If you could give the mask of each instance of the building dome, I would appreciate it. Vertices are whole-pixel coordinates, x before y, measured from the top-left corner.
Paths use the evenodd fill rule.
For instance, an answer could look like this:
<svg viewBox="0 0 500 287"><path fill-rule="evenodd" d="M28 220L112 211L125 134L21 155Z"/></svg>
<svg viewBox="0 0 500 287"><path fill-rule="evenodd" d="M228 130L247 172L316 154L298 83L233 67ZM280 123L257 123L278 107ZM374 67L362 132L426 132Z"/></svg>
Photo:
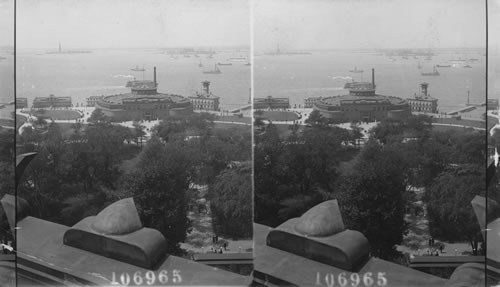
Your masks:
<svg viewBox="0 0 500 287"><path fill-rule="evenodd" d="M156 66L154 69L154 81L144 80L141 81L135 80L127 82L126 86L132 89L130 93L105 96L96 99L95 107L103 112L105 116L109 117L114 121L151 120L167 117L171 115L187 115L192 113L193 109L190 100L180 95L173 94L159 93L157 89L158 84L156 80Z"/></svg>
<svg viewBox="0 0 500 287"><path fill-rule="evenodd" d="M372 70L372 82L357 82L347 83L345 87L350 93L346 95L325 97L315 99L313 105L314 110L319 111L324 118L330 119L338 122L379 121L388 118L404 118L410 115L410 106L406 100L398 97L380 95L375 92L374 70Z"/></svg>

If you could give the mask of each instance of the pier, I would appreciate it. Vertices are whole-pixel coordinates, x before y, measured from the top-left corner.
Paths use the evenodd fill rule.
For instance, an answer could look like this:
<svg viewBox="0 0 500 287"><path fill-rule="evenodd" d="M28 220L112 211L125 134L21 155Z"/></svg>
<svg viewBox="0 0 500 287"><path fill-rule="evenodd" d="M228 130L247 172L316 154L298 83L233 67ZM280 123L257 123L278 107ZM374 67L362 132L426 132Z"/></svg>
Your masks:
<svg viewBox="0 0 500 287"><path fill-rule="evenodd" d="M476 109L478 107L475 105L473 106L467 106L451 112L446 113L449 115L459 115L457 114L461 113L469 112Z"/></svg>

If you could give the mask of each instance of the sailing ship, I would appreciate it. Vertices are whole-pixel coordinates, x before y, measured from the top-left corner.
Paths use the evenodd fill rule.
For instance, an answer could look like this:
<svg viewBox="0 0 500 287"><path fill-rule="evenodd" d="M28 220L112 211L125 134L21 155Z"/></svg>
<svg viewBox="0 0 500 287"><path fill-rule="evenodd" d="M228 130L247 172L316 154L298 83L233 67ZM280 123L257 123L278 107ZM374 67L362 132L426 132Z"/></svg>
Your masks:
<svg viewBox="0 0 500 287"><path fill-rule="evenodd" d="M421 75L424 76L438 76L441 74L436 70L436 66L433 67L433 72L422 72Z"/></svg>
<svg viewBox="0 0 500 287"><path fill-rule="evenodd" d="M201 59L198 65L198 67L203 67L203 65L201 61Z"/></svg>
<svg viewBox="0 0 500 287"><path fill-rule="evenodd" d="M420 61L418 63L418 67L417 65L418 69L420 69L422 68Z"/></svg>
<svg viewBox="0 0 500 287"><path fill-rule="evenodd" d="M222 73L220 69L219 69L217 64L214 65L214 70L204 71L202 72L205 74L220 74Z"/></svg>

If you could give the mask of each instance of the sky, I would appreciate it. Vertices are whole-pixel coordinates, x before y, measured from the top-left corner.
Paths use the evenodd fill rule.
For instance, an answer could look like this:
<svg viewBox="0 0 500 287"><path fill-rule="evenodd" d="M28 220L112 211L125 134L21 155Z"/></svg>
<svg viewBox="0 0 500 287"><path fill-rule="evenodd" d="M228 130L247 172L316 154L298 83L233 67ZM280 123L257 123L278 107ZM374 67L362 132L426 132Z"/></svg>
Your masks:
<svg viewBox="0 0 500 287"><path fill-rule="evenodd" d="M5 46L13 47L14 39L14 0L0 0L0 47Z"/></svg>
<svg viewBox="0 0 500 287"><path fill-rule="evenodd" d="M253 4L255 43L255 50L275 49L279 43L281 49L312 49L381 48L443 48L466 47L485 47L486 39L486 2L482 0L324 0L255 0Z"/></svg>
<svg viewBox="0 0 500 287"><path fill-rule="evenodd" d="M488 11L489 15L488 20L489 25L488 28L488 74L488 97L500 99L500 0L490 0L488 3Z"/></svg>
<svg viewBox="0 0 500 287"><path fill-rule="evenodd" d="M488 44L490 51L495 54L500 54L500 0L490 0L488 3L488 11L489 15L488 20Z"/></svg>
<svg viewBox="0 0 500 287"><path fill-rule="evenodd" d="M47 48L57 49L60 41L63 48L127 48L160 47L207 46L250 46L250 31L249 2L245 0L87 0L18 0L17 5L17 45L19 49L30 48Z"/></svg>

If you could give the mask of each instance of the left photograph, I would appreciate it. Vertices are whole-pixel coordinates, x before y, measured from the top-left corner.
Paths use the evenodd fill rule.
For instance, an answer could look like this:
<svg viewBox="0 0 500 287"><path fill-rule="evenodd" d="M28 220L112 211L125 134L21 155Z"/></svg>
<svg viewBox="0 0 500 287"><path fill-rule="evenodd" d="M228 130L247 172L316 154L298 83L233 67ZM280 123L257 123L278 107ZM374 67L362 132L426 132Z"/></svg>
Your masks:
<svg viewBox="0 0 500 287"><path fill-rule="evenodd" d="M15 97L14 84L14 0L0 0L0 43L0 204L0 286L15 286L15 241L14 230L11 226L14 221L15 207L14 152L14 134L15 130L14 117L14 101Z"/></svg>
<svg viewBox="0 0 500 287"><path fill-rule="evenodd" d="M5 240L17 240L17 286L92 285L97 286L222 285L241 286L250 284L253 267L252 216L252 173L250 15L249 2L232 0L216 1L159 1L113 0L101 1L23 0L16 3L16 108L4 116L3 112L14 99L2 86L2 119L12 125L11 116L16 118L16 182L6 187L2 180L2 195L17 186L17 215L15 227L1 221L3 229L16 231ZM2 81L13 56L6 50L0 50ZM2 148L2 160L12 161L12 150Z"/></svg>

